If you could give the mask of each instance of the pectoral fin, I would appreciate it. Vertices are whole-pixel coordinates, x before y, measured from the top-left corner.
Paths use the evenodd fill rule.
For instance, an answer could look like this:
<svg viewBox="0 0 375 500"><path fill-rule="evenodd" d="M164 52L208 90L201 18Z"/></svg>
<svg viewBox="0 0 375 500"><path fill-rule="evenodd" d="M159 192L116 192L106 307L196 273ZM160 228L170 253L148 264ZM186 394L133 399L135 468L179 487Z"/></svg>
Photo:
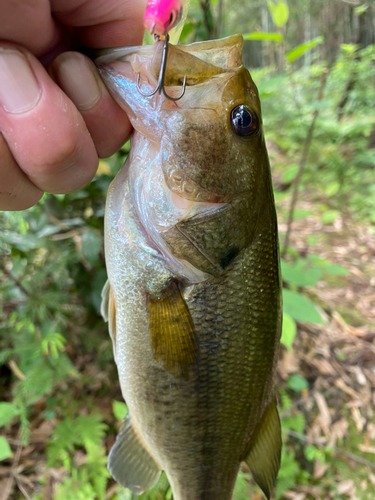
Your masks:
<svg viewBox="0 0 375 500"><path fill-rule="evenodd" d="M101 313L104 320L108 322L108 327L113 346L114 357L116 361L116 307L114 295L109 281L108 279L103 288L102 292L102 296Z"/></svg>
<svg viewBox="0 0 375 500"><path fill-rule="evenodd" d="M251 446L250 451L245 460L251 471L255 481L263 491L268 500L269 500L276 480L280 465L282 441L281 438L281 427L275 399L271 404L265 416L254 441Z"/></svg>
<svg viewBox="0 0 375 500"><path fill-rule="evenodd" d="M115 445L111 449L108 460L108 468L111 474L116 481L123 486L130 489L134 493L138 495L151 488L155 485L159 478L161 471L159 464L153 458L145 447L141 437L135 429L132 424L129 416L126 417L125 423L117 437Z"/></svg>
<svg viewBox="0 0 375 500"><path fill-rule="evenodd" d="M151 295L148 296L147 305L149 313L150 328L153 352L156 360L161 365L174 376L183 378L188 380L193 376L198 356L198 348L195 336L194 327L190 313L176 282L172 282L164 292L158 297Z"/></svg>
<svg viewBox="0 0 375 500"><path fill-rule="evenodd" d="M109 297L110 283L108 279L107 280L102 290L101 295L102 299L101 306L101 314L103 318L107 323L108 319L108 307Z"/></svg>

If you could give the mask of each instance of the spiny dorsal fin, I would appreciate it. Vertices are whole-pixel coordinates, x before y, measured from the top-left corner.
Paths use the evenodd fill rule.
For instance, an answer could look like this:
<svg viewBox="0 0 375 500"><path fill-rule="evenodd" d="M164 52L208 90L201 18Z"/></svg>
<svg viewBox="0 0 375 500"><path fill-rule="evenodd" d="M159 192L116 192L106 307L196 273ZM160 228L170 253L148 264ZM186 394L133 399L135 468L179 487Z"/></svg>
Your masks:
<svg viewBox="0 0 375 500"><path fill-rule="evenodd" d="M130 489L134 493L138 495L151 488L155 485L159 478L161 471L159 464L153 458L145 447L142 439L134 428L128 415L125 420L125 423L117 437L116 441L110 452L108 460L108 468L111 474L116 481L123 486Z"/></svg>
<svg viewBox="0 0 375 500"><path fill-rule="evenodd" d="M198 355L198 348L195 336L194 327L190 313L181 293L177 283L173 281L163 293L158 297L149 294L147 302L149 314L151 338L154 355L159 364L176 377L180 377L188 380L194 376L194 368L196 367Z"/></svg>
<svg viewBox="0 0 375 500"><path fill-rule="evenodd" d="M271 404L263 419L261 426L254 441L251 446L250 451L245 461L251 470L254 480L263 491L268 500L270 499L280 466L282 441L281 438L281 427L275 398Z"/></svg>

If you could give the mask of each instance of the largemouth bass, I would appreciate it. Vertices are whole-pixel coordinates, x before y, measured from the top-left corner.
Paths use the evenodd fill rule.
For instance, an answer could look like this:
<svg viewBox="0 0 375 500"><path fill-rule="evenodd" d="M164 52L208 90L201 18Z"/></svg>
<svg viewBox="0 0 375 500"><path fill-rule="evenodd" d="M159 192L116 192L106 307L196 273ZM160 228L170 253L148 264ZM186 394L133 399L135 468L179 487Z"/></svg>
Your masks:
<svg viewBox="0 0 375 500"><path fill-rule="evenodd" d="M147 91L155 85L161 58L159 47L131 47L113 50L96 59L104 81L119 104L126 110L135 129L130 153L124 166L111 185L108 193L105 221L105 252L109 280L103 291L103 314L108 320L123 395L130 412L109 456L109 468L115 480L138 494L152 487L164 469L170 482L175 500L230 500L241 461L247 463L257 483L269 499L279 469L281 445L280 424L275 401L274 378L280 336L281 298L277 225L268 158L263 135L260 103L256 86L242 63L242 37L237 35L226 39L170 48L165 82L169 93L179 93L183 76L187 74L187 88L183 98L176 103L157 94L149 99L137 92L137 73L141 87Z"/></svg>

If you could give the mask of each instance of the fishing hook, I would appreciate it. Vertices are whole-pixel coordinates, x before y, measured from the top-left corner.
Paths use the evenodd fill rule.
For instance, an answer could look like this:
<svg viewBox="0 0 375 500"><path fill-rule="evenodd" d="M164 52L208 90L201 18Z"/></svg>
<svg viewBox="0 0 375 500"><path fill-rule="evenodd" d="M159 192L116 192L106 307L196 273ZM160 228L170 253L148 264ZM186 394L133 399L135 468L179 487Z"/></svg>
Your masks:
<svg viewBox="0 0 375 500"><path fill-rule="evenodd" d="M165 76L167 61L168 52L169 44L169 35L167 34L164 40L162 56L160 69L158 81L156 88L150 94L143 93L140 87L140 73L138 73L137 78L137 88L140 94L145 97L150 97L156 94L158 91L160 96L162 91L165 97L173 101L176 101L182 98L185 92L186 88L186 80L187 76L185 74L183 81L183 88L181 94L177 97L172 97L168 95L165 89Z"/></svg>

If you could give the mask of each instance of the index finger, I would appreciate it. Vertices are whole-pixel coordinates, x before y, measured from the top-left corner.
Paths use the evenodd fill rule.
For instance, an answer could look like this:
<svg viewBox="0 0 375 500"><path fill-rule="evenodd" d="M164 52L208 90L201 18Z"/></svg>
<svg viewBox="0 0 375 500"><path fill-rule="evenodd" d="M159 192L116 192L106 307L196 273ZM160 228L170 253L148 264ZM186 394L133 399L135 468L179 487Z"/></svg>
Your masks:
<svg viewBox="0 0 375 500"><path fill-rule="evenodd" d="M143 26L143 16L146 6L146 0L93 0L89 1L81 0L51 0L51 7L53 16L65 25L75 27L81 41L84 45L94 48L112 47L126 45L139 45L142 41L144 29Z"/></svg>

